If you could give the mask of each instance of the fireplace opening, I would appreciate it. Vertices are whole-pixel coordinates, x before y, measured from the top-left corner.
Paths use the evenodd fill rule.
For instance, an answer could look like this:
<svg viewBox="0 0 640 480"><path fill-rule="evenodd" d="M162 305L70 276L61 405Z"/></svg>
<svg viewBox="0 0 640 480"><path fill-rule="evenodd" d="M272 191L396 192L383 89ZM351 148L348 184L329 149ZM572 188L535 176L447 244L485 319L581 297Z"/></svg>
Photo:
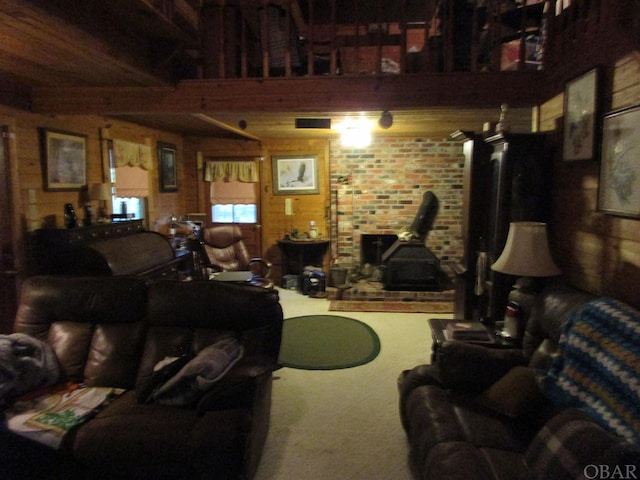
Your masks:
<svg viewBox="0 0 640 480"><path fill-rule="evenodd" d="M394 234L362 234L360 248L360 272L363 277L369 279L376 281L380 281L382 277L382 256L394 243L398 237Z"/></svg>

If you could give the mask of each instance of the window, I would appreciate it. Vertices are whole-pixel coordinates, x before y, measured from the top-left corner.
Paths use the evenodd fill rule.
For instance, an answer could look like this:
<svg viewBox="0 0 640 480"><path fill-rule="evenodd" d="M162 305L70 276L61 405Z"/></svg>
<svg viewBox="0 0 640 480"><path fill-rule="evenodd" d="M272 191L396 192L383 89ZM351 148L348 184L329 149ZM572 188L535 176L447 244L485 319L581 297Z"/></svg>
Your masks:
<svg viewBox="0 0 640 480"><path fill-rule="evenodd" d="M113 185L112 208L114 214L125 213L132 215L134 219L146 219L147 203L146 199L149 195L149 170L151 162L151 155L149 146L117 140L107 140L108 145L111 181Z"/></svg>
<svg viewBox="0 0 640 480"><path fill-rule="evenodd" d="M211 182L210 193L212 220L215 223L257 223L257 184L253 183L234 181L217 181Z"/></svg>
<svg viewBox="0 0 640 480"><path fill-rule="evenodd" d="M145 216L145 205L144 198L136 197L123 197L113 196L112 198L114 213L122 213L133 214L135 219L143 219Z"/></svg>
<svg viewBox="0 0 640 480"><path fill-rule="evenodd" d="M254 204L218 204L212 206L212 221L215 223L257 223L257 206Z"/></svg>

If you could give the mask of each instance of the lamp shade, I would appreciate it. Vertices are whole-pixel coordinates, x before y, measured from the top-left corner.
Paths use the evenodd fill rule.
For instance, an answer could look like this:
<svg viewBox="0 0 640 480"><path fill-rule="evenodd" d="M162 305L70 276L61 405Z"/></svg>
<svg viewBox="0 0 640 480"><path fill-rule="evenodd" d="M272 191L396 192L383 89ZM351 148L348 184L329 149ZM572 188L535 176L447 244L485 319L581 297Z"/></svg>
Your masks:
<svg viewBox="0 0 640 480"><path fill-rule="evenodd" d="M111 184L107 183L95 183L91 185L89 191L89 198L92 200L101 200L106 201L111 199Z"/></svg>
<svg viewBox="0 0 640 480"><path fill-rule="evenodd" d="M495 271L510 275L529 277L546 277L558 275L562 272L552 259L549 249L546 224L538 222L511 222L505 247L501 255L491 267Z"/></svg>

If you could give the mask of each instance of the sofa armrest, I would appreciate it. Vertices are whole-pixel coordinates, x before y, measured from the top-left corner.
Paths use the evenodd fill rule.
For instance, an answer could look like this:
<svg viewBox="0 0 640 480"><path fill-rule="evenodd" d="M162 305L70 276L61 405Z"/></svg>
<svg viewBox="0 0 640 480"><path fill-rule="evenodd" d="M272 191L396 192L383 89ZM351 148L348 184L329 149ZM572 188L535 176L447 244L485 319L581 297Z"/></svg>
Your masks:
<svg viewBox="0 0 640 480"><path fill-rule="evenodd" d="M399 393L399 404L401 421L404 428L408 431L408 420L406 416L406 408L407 400L413 390L424 385L441 385L439 378L439 372L436 366L424 364L416 366L412 369L403 371L399 376L397 381Z"/></svg>
<svg viewBox="0 0 640 480"><path fill-rule="evenodd" d="M196 410L199 415L209 410L217 410L230 407L236 408L242 405L243 397L247 402L252 397L246 394L253 389L256 379L266 375L270 376L272 372L282 367L267 356L252 356L243 358L219 381L210 389L205 393L196 406Z"/></svg>
<svg viewBox="0 0 640 480"><path fill-rule="evenodd" d="M444 343L437 349L435 361L438 368L438 377L444 387L478 392L483 390L494 383L515 366L527 364L521 349L507 349L489 348L484 346L457 341L449 341Z"/></svg>

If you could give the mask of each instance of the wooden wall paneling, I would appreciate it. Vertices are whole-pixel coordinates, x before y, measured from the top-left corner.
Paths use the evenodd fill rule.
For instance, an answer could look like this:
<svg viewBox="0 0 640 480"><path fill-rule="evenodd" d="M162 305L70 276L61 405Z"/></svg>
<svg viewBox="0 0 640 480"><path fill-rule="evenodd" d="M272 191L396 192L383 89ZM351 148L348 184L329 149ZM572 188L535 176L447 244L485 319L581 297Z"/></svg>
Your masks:
<svg viewBox="0 0 640 480"><path fill-rule="evenodd" d="M640 283L640 220L602 214L597 209L597 195L599 183L599 162L563 162L560 154L556 154L554 169L553 213L551 243L554 255L569 282L592 293L613 296L640 308L640 299L637 294ZM605 110L623 108L640 103L640 56L635 52L617 60L613 58L611 68L604 70L609 75L605 80L605 85L609 85L610 90L604 93L605 97L610 95L610 103L605 100ZM563 111L560 107L563 96L562 92L541 106L541 124L543 129L555 129L561 132ZM557 148L561 146L562 135L554 135L558 142Z"/></svg>
<svg viewBox="0 0 640 480"><path fill-rule="evenodd" d="M12 129L15 136L13 141L16 158L16 174L12 180L15 193L15 200L17 241L22 248L16 248L16 263L23 268L27 264L26 239L30 231L47 226L60 228L63 224L62 216L64 203L73 203L79 216L82 216L79 192L44 192L43 187L43 180L38 128L43 127L86 134L88 139L87 172L87 184L101 182L103 178L103 164L101 151L100 132L107 124L111 125L112 132L125 135L129 138L149 138L153 145L159 139L181 145L181 136L151 129L95 115L54 116L33 114L0 106L0 117L12 122ZM155 215L168 215L185 207L186 200L180 196L188 191L183 184L184 176L179 165L180 191L176 194L171 194L155 204ZM154 193L158 191L157 177L150 184Z"/></svg>
<svg viewBox="0 0 640 480"><path fill-rule="evenodd" d="M272 277L276 283L280 283L282 273L280 251L276 243L294 228L302 232L308 232L310 221L315 221L321 236L328 237L330 227L329 220L326 216L330 202L328 142L324 140L274 140L263 143L264 165L262 176L263 248L264 254L274 265ZM318 156L319 194L307 195L273 195L272 167L272 155L295 155L297 154L309 154ZM284 215L286 198L291 198L293 205L293 216ZM324 270L328 270L329 264L329 254L325 258Z"/></svg>

